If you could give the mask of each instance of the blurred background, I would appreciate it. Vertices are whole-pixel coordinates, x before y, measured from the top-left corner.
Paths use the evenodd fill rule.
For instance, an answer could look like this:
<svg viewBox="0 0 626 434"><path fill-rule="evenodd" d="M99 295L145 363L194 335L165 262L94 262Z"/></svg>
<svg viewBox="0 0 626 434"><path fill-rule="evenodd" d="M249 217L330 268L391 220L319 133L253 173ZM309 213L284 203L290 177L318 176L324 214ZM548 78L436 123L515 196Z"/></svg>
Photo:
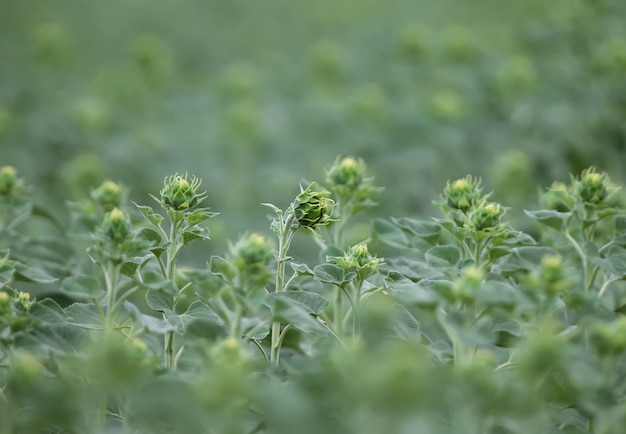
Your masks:
<svg viewBox="0 0 626 434"><path fill-rule="evenodd" d="M438 216L432 205L447 181L470 173L482 177L486 190L505 206L511 206L510 219L517 220L522 209L535 207L538 190L594 164L618 183L626 182L626 3L622 0L450 0L431 2L420 0L263 0L110 0L106 1L0 0L0 165L13 164L33 187L38 199L64 216L66 201L84 198L106 178L128 185L132 201L153 205L148 193L158 194L165 176L181 171L201 177L208 192L207 205L222 215L210 222L216 252L247 229L269 231L268 209L259 204L269 201L284 209L296 195L303 180L324 182L324 171L338 155L362 157L384 192L377 197L381 205L363 217L363 222L374 216Z"/></svg>

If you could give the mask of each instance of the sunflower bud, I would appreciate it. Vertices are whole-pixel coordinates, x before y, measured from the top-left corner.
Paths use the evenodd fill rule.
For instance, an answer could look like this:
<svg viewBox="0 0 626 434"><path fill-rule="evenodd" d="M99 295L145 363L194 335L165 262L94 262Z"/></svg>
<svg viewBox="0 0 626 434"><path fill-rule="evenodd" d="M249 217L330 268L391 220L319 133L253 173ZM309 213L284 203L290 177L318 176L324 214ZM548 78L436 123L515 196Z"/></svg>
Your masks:
<svg viewBox="0 0 626 434"><path fill-rule="evenodd" d="M102 229L105 235L113 241L119 243L125 240L129 234L131 229L129 218L124 212L117 208L113 208L110 212L105 215L102 225Z"/></svg>
<svg viewBox="0 0 626 434"><path fill-rule="evenodd" d="M542 195L541 200L542 204L549 209L555 210L561 212L566 212L571 210L574 205L575 200L569 187L564 184L559 182L554 182L550 188Z"/></svg>
<svg viewBox="0 0 626 434"><path fill-rule="evenodd" d="M15 168L11 166L5 166L0 169L0 196L11 196L21 185L21 181L18 177L17 172Z"/></svg>
<svg viewBox="0 0 626 434"><path fill-rule="evenodd" d="M121 185L111 181L106 181L95 190L91 192L93 200L107 212L122 205L125 194L125 190Z"/></svg>
<svg viewBox="0 0 626 434"><path fill-rule="evenodd" d="M337 160L333 166L327 171L327 181L329 185L345 187L351 191L356 189L363 182L365 170L365 163L360 159L356 159L352 157L345 157L341 161Z"/></svg>
<svg viewBox="0 0 626 434"><path fill-rule="evenodd" d="M465 213L480 200L482 190L480 186L481 180L468 175L469 176L453 181L452 183L448 182L443 193L447 205L455 209L458 209Z"/></svg>
<svg viewBox="0 0 626 434"><path fill-rule="evenodd" d="M2 315L8 313L10 309L10 295L5 292L0 292L0 315Z"/></svg>
<svg viewBox="0 0 626 434"><path fill-rule="evenodd" d="M267 238L257 233L254 233L246 237L244 237L232 247L234 262L239 268L253 271L256 270L261 270L267 266L272 257L272 248Z"/></svg>
<svg viewBox="0 0 626 434"><path fill-rule="evenodd" d="M21 290L18 294L16 301L24 310L24 311L28 311L30 308L31 302L30 298L30 294L26 292L21 292Z"/></svg>
<svg viewBox="0 0 626 434"><path fill-rule="evenodd" d="M472 212L470 216L470 223L473 228L480 231L487 230L491 230L495 228L500 224L500 220L504 212L504 211L498 203L490 202L485 202Z"/></svg>
<svg viewBox="0 0 626 434"><path fill-rule="evenodd" d="M306 189L302 190L294 202L293 207L295 217L299 225L310 229L314 229L320 226L327 225L332 221L331 216L331 212L334 202L330 197L330 192L325 190L321 191L312 191L313 183L311 183Z"/></svg>
<svg viewBox="0 0 626 434"><path fill-rule="evenodd" d="M600 204L608 195L608 190L607 185L609 181L607 174L603 172L601 173L596 172L595 167L590 167L582 172L575 186L576 187L576 191L584 203L589 204Z"/></svg>
<svg viewBox="0 0 626 434"><path fill-rule="evenodd" d="M191 180L191 184L187 179L187 175L183 176L176 174L165 179L164 183L164 187L161 191L161 200L165 207L178 211L184 211L189 210L194 207L206 197L206 192L198 193L198 189L202 181L194 176Z"/></svg>
<svg viewBox="0 0 626 434"><path fill-rule="evenodd" d="M329 262L333 263L344 269L346 271L350 271L357 272L362 269L368 268L374 271L378 270L379 266L383 259L373 256L369 253L367 244L362 243L350 247L348 251L344 253L344 256L336 257L328 257Z"/></svg>

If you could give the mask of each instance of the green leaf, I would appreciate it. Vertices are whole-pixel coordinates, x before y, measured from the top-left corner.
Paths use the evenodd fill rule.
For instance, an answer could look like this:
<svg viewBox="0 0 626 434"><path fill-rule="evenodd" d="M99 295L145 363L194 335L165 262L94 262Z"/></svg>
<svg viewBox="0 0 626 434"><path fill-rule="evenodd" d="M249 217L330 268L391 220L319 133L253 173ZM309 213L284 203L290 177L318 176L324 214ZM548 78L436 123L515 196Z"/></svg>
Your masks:
<svg viewBox="0 0 626 434"><path fill-rule="evenodd" d="M626 277L626 251L621 251L617 253L613 253L609 256L603 261L603 268L610 272L613 276L621 278Z"/></svg>
<svg viewBox="0 0 626 434"><path fill-rule="evenodd" d="M542 246L522 246L511 249L510 254L501 259L494 267L494 272L508 275L515 272L529 270L534 268L539 265L543 257L547 255L556 255L557 251L553 248Z"/></svg>
<svg viewBox="0 0 626 434"><path fill-rule="evenodd" d="M502 282L488 282L476 290L476 299L489 306L496 307L502 307L508 309L512 309L519 301L519 294L512 286Z"/></svg>
<svg viewBox="0 0 626 434"><path fill-rule="evenodd" d="M391 269L400 273L404 276L414 281L425 279L440 279L446 276L445 274L438 270L428 266L424 262L403 257L391 258L386 261Z"/></svg>
<svg viewBox="0 0 626 434"><path fill-rule="evenodd" d="M432 244L436 244L441 237L441 226L438 222L416 220L404 217L402 218L392 218L390 220L402 228Z"/></svg>
<svg viewBox="0 0 626 434"><path fill-rule="evenodd" d="M331 264L319 264L314 269L314 278L320 282L333 284L342 287L346 285L349 281L343 269L337 265Z"/></svg>
<svg viewBox="0 0 626 434"><path fill-rule="evenodd" d="M422 280L416 283L407 279L393 282L388 282L394 296L405 304L419 307L427 309L434 309L446 299L453 299L453 286L452 282L444 280Z"/></svg>
<svg viewBox="0 0 626 434"><path fill-rule="evenodd" d="M162 241L162 236L160 232L151 228L143 228L136 234L136 238L147 241L150 246L158 246Z"/></svg>
<svg viewBox="0 0 626 434"><path fill-rule="evenodd" d="M162 289L149 289L146 293L145 299L148 306L152 309L156 311L163 312L173 309L173 297L167 292Z"/></svg>
<svg viewBox="0 0 626 434"><path fill-rule="evenodd" d="M299 304L310 313L316 315L320 315L323 310L330 304L327 298L317 293L306 291L283 291L285 292L271 293L268 297L286 297Z"/></svg>
<svg viewBox="0 0 626 434"><path fill-rule="evenodd" d="M272 314L272 321L276 321L287 324L290 324L306 333L310 333L326 335L327 333L324 328L309 311L309 309L305 307L300 303L288 297L271 295L267 299L265 303L271 310Z"/></svg>
<svg viewBox="0 0 626 434"><path fill-rule="evenodd" d="M542 224L553 228L559 230L563 230L566 226L568 221L571 216L571 212L561 212L550 210L544 210L532 211L524 210L525 214L534 220Z"/></svg>
<svg viewBox="0 0 626 434"><path fill-rule="evenodd" d="M198 226L195 226L189 229L188 229L183 232L183 243L186 245L193 241L198 240L209 240L209 231L207 228L203 228Z"/></svg>
<svg viewBox="0 0 626 434"><path fill-rule="evenodd" d="M235 278L237 271L235 266L225 259L219 256L211 256L209 263L209 269L211 273L220 277L228 283L232 283Z"/></svg>
<svg viewBox="0 0 626 434"><path fill-rule="evenodd" d="M59 304L51 298L46 298L33 304L29 312L30 314L45 323L52 324L56 323L58 324L65 323L65 313Z"/></svg>
<svg viewBox="0 0 626 434"><path fill-rule="evenodd" d="M187 216L187 222L190 227L197 225L219 214L217 213L210 212L205 208L200 208L195 210Z"/></svg>
<svg viewBox="0 0 626 434"><path fill-rule="evenodd" d="M166 293L173 297L178 295L178 291L172 282L164 278L161 274L153 270L149 270L145 272L143 279L143 285L150 289L161 289Z"/></svg>
<svg viewBox="0 0 626 434"><path fill-rule="evenodd" d="M67 323L81 328L97 330L103 329L103 319L100 312L95 304L78 303L74 303L63 310L67 318Z"/></svg>
<svg viewBox="0 0 626 434"><path fill-rule="evenodd" d="M391 328L397 336L403 339L411 339L418 342L421 337L420 327L418 322L412 314L401 304L394 304L394 312L396 317L392 323Z"/></svg>
<svg viewBox="0 0 626 434"><path fill-rule="evenodd" d="M411 246L405 234L400 227L384 219L377 218L372 221L372 226L371 231L373 240L378 240L392 247L401 248L406 248Z"/></svg>
<svg viewBox="0 0 626 434"><path fill-rule="evenodd" d="M140 212L146 219L149 223L156 227L158 227L163 219L163 216L157 213L154 213L152 208L148 206L142 206L137 204L133 202Z"/></svg>
<svg viewBox="0 0 626 434"><path fill-rule="evenodd" d="M23 264L15 263L15 271L13 275L14 280L18 281L36 283L52 283L58 280L58 279L49 275L44 271L38 268L32 267L27 266Z"/></svg>
<svg viewBox="0 0 626 434"><path fill-rule="evenodd" d="M425 252L425 258L428 264L429 265L436 268L444 268L455 267L461 258L461 252L456 246L446 245L432 247Z"/></svg>
<svg viewBox="0 0 626 434"><path fill-rule="evenodd" d="M70 276L64 279L61 286L61 291L71 296L85 298L97 298L104 294L105 290L98 279L93 276L87 275L77 275L75 276Z"/></svg>
<svg viewBox="0 0 626 434"><path fill-rule="evenodd" d="M296 273L300 276L314 276L314 273L307 264L291 262L290 265L294 271Z"/></svg>

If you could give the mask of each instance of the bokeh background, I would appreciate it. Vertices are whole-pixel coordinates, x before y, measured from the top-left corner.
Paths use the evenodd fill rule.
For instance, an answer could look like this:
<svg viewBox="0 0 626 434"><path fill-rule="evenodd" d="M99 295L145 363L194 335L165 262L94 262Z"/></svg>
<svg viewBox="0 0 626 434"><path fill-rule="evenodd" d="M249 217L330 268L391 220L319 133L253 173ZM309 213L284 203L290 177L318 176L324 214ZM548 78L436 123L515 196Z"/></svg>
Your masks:
<svg viewBox="0 0 626 434"><path fill-rule="evenodd" d="M128 185L131 199L149 205L148 193L158 193L165 176L182 171L202 177L209 196L206 204L222 214L210 223L216 251L245 230L268 230L267 210L261 201L287 207L304 179L324 182L324 171L339 154L362 157L384 192L377 198L381 205L366 216L436 216L432 203L448 180L471 173L483 178L485 188L510 209L512 221L536 202L537 191L592 164L609 173L617 184L626 181L626 5L623 0L446 0L431 2L420 0L209 0L110 0L106 1L0 0L0 164L14 165L33 187L38 199L64 216L66 201L82 199L106 178Z"/></svg>

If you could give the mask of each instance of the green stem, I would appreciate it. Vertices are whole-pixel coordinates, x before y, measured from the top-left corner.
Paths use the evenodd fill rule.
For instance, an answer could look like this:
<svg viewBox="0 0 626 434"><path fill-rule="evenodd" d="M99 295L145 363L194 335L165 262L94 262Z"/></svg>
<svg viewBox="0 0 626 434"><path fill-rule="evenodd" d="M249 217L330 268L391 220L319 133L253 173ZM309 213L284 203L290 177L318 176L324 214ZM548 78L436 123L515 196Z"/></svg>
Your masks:
<svg viewBox="0 0 626 434"><path fill-rule="evenodd" d="M113 327L113 322L114 314L116 307L115 303L116 291L117 282L119 277L119 265L113 264L108 267L104 272L106 287L107 299L106 322L106 330L111 330Z"/></svg>
<svg viewBox="0 0 626 434"><path fill-rule="evenodd" d="M334 316L333 314L334 320L333 319L335 331L339 336L343 336L343 320L342 297L342 292L341 288L337 287L336 286L335 297Z"/></svg>
<svg viewBox="0 0 626 434"><path fill-rule="evenodd" d="M564 235L566 238L574 248L581 260L583 268L583 281L585 285L585 289L587 290L588 278L588 272L589 274L588 266L588 262L587 258L582 249L576 240L575 240L567 229L564 231Z"/></svg>
<svg viewBox="0 0 626 434"><path fill-rule="evenodd" d="M291 227L294 218L294 214L290 214L285 221L281 221L279 241L275 292L278 293L284 290L283 282L284 282L285 267L287 260L286 255L291 241L295 232ZM272 323L271 346L271 352L270 354L271 362L278 364L280 345L281 345L280 334L281 326L280 322L276 321Z"/></svg>
<svg viewBox="0 0 626 434"><path fill-rule="evenodd" d="M361 292L362 282L359 278L353 282L354 290L353 296L354 298L353 307L354 305L353 314L353 337L354 341L358 340L360 333L360 314L361 296Z"/></svg>
<svg viewBox="0 0 626 434"><path fill-rule="evenodd" d="M166 367L171 370L174 366L174 353L173 349L174 343L174 332L169 332L165 337L165 343L164 348Z"/></svg>
<svg viewBox="0 0 626 434"><path fill-rule="evenodd" d="M241 303L237 300L235 306L235 314L233 319L231 323L231 332L230 330L231 337L239 339L241 336L240 327L241 329L241 321L243 313L243 307Z"/></svg>
<svg viewBox="0 0 626 434"><path fill-rule="evenodd" d="M177 218L176 213L172 212L169 216L170 218L170 234L169 241L170 245L167 250L167 257L164 277L169 280L176 286L175 282L176 268L176 260L181 247L179 240L178 231L180 222ZM164 337L164 355L166 367L169 369L175 368L174 341L174 331L169 331ZM175 305L177 301L177 297L175 297L172 304Z"/></svg>

